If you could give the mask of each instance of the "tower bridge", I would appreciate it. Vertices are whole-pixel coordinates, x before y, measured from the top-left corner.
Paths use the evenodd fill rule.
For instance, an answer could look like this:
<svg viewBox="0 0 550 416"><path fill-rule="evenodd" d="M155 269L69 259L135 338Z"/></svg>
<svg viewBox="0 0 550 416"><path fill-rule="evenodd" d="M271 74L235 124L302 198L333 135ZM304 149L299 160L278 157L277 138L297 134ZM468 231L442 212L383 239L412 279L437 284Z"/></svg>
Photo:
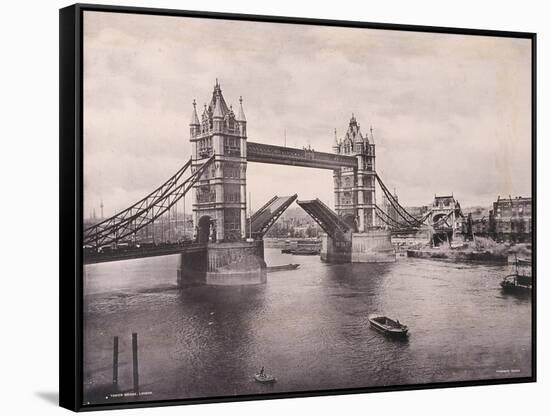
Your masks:
<svg viewBox="0 0 550 416"><path fill-rule="evenodd" d="M248 141L246 120L241 96L236 113L225 100L220 84L216 81L209 104L205 104L200 117L194 100L190 123L191 159L162 185L147 196L121 212L86 229L83 238L85 263L111 261L181 251L181 258L178 276L180 282L197 277L210 283L219 284L259 283L265 280L265 262L263 258L263 236L286 209L297 199L297 195L273 198L251 216L247 216L246 169L249 162L275 164L332 170L335 206L333 210L318 200L296 202L324 229L321 256L327 262L370 262L395 261L395 256L387 226L418 229L423 225L421 220L410 215L389 192L377 174L375 167L375 147L372 134L363 134L354 115L350 119L345 135L340 139L334 131L333 153L319 152L308 147L302 149L271 145ZM102 254L102 248L109 246L117 247L125 241L136 241L137 233L163 216L191 190L193 197L192 211L196 237L192 243L166 245L165 249L132 246L117 256L118 250L107 250L109 255ZM386 218L376 204L375 189L377 182L402 221Z"/></svg>

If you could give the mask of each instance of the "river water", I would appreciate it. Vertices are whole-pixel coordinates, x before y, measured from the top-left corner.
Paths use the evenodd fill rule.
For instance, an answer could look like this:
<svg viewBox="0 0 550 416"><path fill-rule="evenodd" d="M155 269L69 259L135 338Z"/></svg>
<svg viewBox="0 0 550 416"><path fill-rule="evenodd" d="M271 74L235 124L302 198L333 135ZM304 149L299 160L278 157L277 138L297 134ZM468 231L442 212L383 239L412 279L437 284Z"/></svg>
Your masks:
<svg viewBox="0 0 550 416"><path fill-rule="evenodd" d="M103 403L136 400L133 396L122 397L112 385L113 337L119 336L119 391L132 391L132 332L138 333L140 400L158 400L315 390L519 377L531 376L531 298L503 294L499 288L500 279L509 271L507 266L450 263L401 257L393 264L324 264L318 257L281 254L279 249L265 249L267 265L301 263L299 270L269 273L266 285L240 287L189 286L180 290L175 287L178 255L85 266L84 327L84 403ZM384 313L408 325L411 334L407 342L391 341L368 326L367 315L375 312ZM262 366L278 378L275 385L264 385L254 382L252 377Z"/></svg>

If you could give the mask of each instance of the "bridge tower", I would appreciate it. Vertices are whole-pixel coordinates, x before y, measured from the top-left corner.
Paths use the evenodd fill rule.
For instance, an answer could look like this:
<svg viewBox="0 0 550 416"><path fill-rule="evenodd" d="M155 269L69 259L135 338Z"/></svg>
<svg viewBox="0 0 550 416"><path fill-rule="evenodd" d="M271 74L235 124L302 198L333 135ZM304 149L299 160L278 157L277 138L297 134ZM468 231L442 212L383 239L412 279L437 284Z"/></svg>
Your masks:
<svg viewBox="0 0 550 416"><path fill-rule="evenodd" d="M375 167L375 146L372 139L372 130L370 141L367 133L363 135L353 113L345 136L339 140L335 131L334 153L357 157L357 169L344 167L333 170L334 186L335 210L352 228L356 232L365 232L376 225L375 206L376 202L375 193L376 172Z"/></svg>
<svg viewBox="0 0 550 416"><path fill-rule="evenodd" d="M199 120L194 101L190 125L190 139L192 147L191 168L195 171L213 156L213 161L193 186L193 220L196 232L196 241L200 243L198 251L187 250L181 254L178 269L178 284L196 280L216 285L235 285L264 283L266 279L266 268L263 249L263 241L245 241L246 233L246 188L247 142L246 120L241 97L237 115L224 99L220 84L216 81L209 105L204 104L204 109Z"/></svg>
<svg viewBox="0 0 550 416"><path fill-rule="evenodd" d="M246 235L246 146L247 140L246 123L241 96L239 103L238 114L234 113L232 106L228 106L223 96L220 84L216 81L210 102L205 106L199 121L194 100L190 126L190 139L192 146L192 168L196 169L212 156L215 156L214 162L195 185L193 208L194 224L199 242L222 242L241 241Z"/></svg>
<svg viewBox="0 0 550 416"><path fill-rule="evenodd" d="M459 203L454 197L454 194L443 196L434 195L434 200L429 211L428 222L432 228L432 244L437 245L444 243L450 244L455 237L457 232L460 232L461 227L461 223L460 219L464 217Z"/></svg>

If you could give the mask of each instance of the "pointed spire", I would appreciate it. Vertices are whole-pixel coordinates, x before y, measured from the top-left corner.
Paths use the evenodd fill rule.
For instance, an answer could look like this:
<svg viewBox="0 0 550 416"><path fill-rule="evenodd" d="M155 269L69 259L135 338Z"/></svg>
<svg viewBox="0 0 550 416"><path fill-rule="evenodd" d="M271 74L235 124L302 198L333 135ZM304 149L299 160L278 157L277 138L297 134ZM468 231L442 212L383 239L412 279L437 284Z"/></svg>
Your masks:
<svg viewBox="0 0 550 416"><path fill-rule="evenodd" d="M216 77L216 82L214 88L211 101L210 102L209 107L211 110L214 118L222 118L229 112L229 108L225 101L222 93L220 84L218 79Z"/></svg>
<svg viewBox="0 0 550 416"><path fill-rule="evenodd" d="M196 126L200 125L198 117L196 110L196 101L194 98L192 104L193 105L193 109L191 118L191 122L190 125L192 126Z"/></svg>
<svg viewBox="0 0 550 416"><path fill-rule="evenodd" d="M218 78L216 78L214 88L213 95L216 96L220 94L221 92L221 86L220 86Z"/></svg>
<svg viewBox="0 0 550 416"><path fill-rule="evenodd" d="M239 111L236 119L237 121L246 122L246 118L244 112L242 104L243 100L241 95L239 99Z"/></svg>
<svg viewBox="0 0 550 416"><path fill-rule="evenodd" d="M334 130L334 143L332 147L332 148L335 153L340 153L340 144L338 140L336 127Z"/></svg>
<svg viewBox="0 0 550 416"><path fill-rule="evenodd" d="M224 115L223 114L222 108L221 101L219 96L214 97L216 98L214 103L213 118L223 118Z"/></svg>

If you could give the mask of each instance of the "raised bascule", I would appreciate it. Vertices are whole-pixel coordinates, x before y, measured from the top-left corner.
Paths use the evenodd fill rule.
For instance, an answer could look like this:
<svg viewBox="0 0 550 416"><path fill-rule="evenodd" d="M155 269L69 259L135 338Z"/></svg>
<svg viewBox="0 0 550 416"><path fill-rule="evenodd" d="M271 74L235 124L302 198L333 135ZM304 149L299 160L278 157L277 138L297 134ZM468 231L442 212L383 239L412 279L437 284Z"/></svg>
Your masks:
<svg viewBox="0 0 550 416"><path fill-rule="evenodd" d="M207 283L223 285L261 283L266 281L266 264L264 260L263 237L270 227L295 200L323 229L321 257L326 262L395 262L395 252L391 243L391 230L399 229L418 230L424 227L422 220L412 216L402 207L377 175L375 165L376 151L371 129L370 134L363 134L354 114L350 120L345 135L339 139L335 129L333 153L318 152L308 147L301 149L270 145L248 141L246 120L241 97L236 111L225 101L220 84L216 81L210 102L205 104L200 117L194 100L190 123L191 159L172 177L149 195L121 212L86 229L84 233L84 260L88 263L167 254L181 253L177 279L180 284L198 279ZM248 162L288 165L333 170L335 206L333 210L319 200L297 200L297 195L274 197L251 216L247 216L246 170ZM193 221L196 237L192 244L173 244L139 249L115 250L126 241L135 241L139 232L168 212L191 188L193 192ZM376 186L377 182L396 215L390 217L376 205ZM115 247L106 254L103 247Z"/></svg>

